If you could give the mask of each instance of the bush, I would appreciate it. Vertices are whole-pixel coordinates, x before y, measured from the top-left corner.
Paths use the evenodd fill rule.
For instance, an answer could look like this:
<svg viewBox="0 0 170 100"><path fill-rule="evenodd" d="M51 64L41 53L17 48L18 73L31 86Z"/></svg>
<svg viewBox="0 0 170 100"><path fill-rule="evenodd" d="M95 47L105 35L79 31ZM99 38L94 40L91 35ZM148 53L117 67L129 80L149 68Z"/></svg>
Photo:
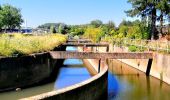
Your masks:
<svg viewBox="0 0 170 100"><path fill-rule="evenodd" d="M130 46L128 47L129 51L134 52L138 51L137 50L137 47L135 46Z"/></svg>

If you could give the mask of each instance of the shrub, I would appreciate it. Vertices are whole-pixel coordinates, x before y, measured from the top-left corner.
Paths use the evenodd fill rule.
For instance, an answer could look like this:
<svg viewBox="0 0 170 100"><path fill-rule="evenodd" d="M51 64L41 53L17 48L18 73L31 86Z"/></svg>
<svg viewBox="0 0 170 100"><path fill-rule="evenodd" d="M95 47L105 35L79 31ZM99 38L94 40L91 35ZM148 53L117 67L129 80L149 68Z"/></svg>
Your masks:
<svg viewBox="0 0 170 100"><path fill-rule="evenodd" d="M135 46L130 46L128 47L129 51L134 52L138 51L137 50L137 47Z"/></svg>

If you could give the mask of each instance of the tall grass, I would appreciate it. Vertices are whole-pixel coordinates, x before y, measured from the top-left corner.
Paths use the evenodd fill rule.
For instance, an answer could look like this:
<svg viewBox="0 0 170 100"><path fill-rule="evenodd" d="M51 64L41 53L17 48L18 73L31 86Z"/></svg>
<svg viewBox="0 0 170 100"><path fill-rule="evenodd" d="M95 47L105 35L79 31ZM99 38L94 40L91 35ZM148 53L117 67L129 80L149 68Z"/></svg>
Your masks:
<svg viewBox="0 0 170 100"><path fill-rule="evenodd" d="M12 35L2 34L0 37L0 56L12 56L25 55L34 53L38 53L47 51L51 50L60 45L63 43L65 43L67 38L66 36L59 34L54 34L42 36L25 36L20 34L16 34Z"/></svg>

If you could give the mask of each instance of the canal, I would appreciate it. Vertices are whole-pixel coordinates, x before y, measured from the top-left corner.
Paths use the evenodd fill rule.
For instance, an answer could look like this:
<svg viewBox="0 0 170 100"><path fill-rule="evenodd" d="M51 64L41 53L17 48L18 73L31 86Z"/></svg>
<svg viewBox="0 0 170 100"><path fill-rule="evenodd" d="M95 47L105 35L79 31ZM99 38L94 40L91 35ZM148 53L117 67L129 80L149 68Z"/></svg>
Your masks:
<svg viewBox="0 0 170 100"><path fill-rule="evenodd" d="M105 98L105 100L116 100L169 100L170 98L170 94L169 96L170 90L170 86L166 84L159 80L152 77L146 77L144 73L137 70L128 66L129 65L124 64L119 61L115 60L110 60L109 63L108 84L108 97ZM66 59L63 65L59 70L58 76L56 77L56 81L51 83L46 84L21 90L22 91L15 92L17 91L12 91L0 93L0 100L14 100L31 96L54 90L63 88L80 82L92 77L91 75L86 68L81 59ZM72 47L67 47L67 51L73 51L77 49Z"/></svg>
<svg viewBox="0 0 170 100"><path fill-rule="evenodd" d="M15 92L17 91L12 91L0 93L0 100L15 100L27 97L36 95L54 90L60 89L65 87L70 86L83 81L91 77L91 75L88 71L83 63L83 61L79 59L66 59L64 62L64 63L59 70L58 74L56 78L56 81L51 83L45 84L38 86L33 87L25 89L20 90L22 91ZM77 49L72 47L67 47L66 51L74 51ZM58 65L57 67L59 67Z"/></svg>

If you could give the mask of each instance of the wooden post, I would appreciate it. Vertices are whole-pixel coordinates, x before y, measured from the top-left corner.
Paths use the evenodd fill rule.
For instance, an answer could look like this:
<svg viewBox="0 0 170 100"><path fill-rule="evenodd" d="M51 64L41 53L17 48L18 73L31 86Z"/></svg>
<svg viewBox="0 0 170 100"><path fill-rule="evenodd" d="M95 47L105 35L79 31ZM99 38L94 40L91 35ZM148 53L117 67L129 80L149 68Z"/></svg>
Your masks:
<svg viewBox="0 0 170 100"><path fill-rule="evenodd" d="M99 59L98 69L98 73L100 73L101 61L101 59Z"/></svg>
<svg viewBox="0 0 170 100"><path fill-rule="evenodd" d="M146 75L149 76L150 74L150 70L152 65L153 59L149 59L146 71Z"/></svg>

